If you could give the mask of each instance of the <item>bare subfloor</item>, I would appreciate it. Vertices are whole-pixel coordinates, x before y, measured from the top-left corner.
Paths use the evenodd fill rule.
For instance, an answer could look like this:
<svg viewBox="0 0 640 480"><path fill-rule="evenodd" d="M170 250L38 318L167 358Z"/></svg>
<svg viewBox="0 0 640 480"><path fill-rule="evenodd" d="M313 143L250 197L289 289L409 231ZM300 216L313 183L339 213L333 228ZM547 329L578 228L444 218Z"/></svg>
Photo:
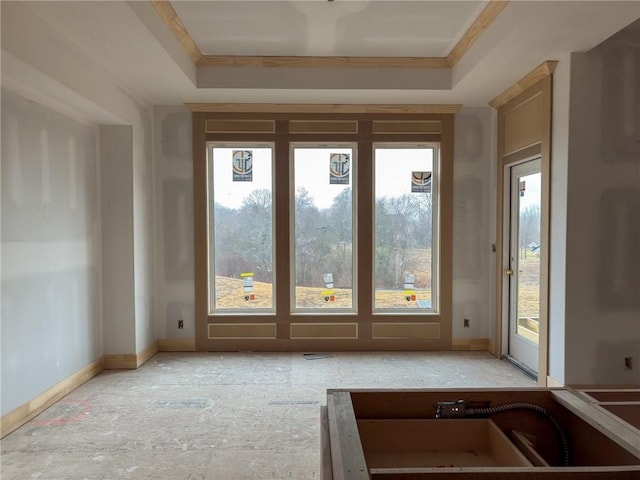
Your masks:
<svg viewBox="0 0 640 480"><path fill-rule="evenodd" d="M447 352L423 353L334 353L328 358L307 359L300 353L159 353L136 371L105 371L2 440L1 475L2 480L17 479L214 479L218 480L265 479L319 479L320 458L319 406L326 403L326 390L330 388L436 388L459 387L533 387L534 382L509 365L484 352L455 353Z"/></svg>

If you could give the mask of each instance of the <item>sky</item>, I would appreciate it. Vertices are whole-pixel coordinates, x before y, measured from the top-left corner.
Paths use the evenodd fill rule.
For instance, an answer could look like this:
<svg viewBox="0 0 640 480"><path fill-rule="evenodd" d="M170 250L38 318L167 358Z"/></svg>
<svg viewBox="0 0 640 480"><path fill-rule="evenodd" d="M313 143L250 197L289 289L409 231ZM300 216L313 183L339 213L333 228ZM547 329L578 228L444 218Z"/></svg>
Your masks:
<svg viewBox="0 0 640 480"><path fill-rule="evenodd" d="M529 206L536 205L540 206L541 198L541 173L536 173L521 177L520 182L524 181L524 196L520 191L520 208L521 210Z"/></svg>
<svg viewBox="0 0 640 480"><path fill-rule="evenodd" d="M239 208L244 198L256 189L272 188L271 148L266 147L221 148L217 146L214 150L213 170L214 186L214 201L230 208ZM296 189L303 186L308 190L316 206L321 209L330 207L335 197L346 188L353 188L354 170L359 167L352 148L348 147L331 148L320 147L294 149L294 173ZM429 148L404 148L378 147L375 153L375 197L396 196L411 193L411 175L413 171L433 171L433 151ZM348 185L340 185L330 184L329 161L331 153L348 153L351 159L351 168ZM232 168L232 151L241 149L253 151L253 169L251 182L233 181Z"/></svg>

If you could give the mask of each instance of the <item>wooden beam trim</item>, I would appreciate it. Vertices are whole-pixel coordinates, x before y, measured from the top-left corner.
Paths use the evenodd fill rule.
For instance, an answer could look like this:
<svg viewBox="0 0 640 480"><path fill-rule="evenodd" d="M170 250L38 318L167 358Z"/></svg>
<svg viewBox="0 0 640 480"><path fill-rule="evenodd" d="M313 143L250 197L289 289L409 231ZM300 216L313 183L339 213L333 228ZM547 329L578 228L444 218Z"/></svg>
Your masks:
<svg viewBox="0 0 640 480"><path fill-rule="evenodd" d="M243 67L266 68L384 68L409 69L430 68L434 69L451 68L446 58L440 57L370 57L348 56L247 56L225 55L202 55L196 63L199 67Z"/></svg>
<svg viewBox="0 0 640 480"><path fill-rule="evenodd" d="M558 61L545 61L526 75L513 85L489 102L489 105L496 109L497 109L503 106L531 87L545 78L552 75L557 65Z"/></svg>
<svg viewBox="0 0 640 480"><path fill-rule="evenodd" d="M209 67L246 67L269 68L380 68L415 69L421 68L440 69L451 68L457 63L508 4L510 0L490 0L485 7L446 57L396 57L352 56L269 56L235 55L204 55L189 33L186 27L171 4L169 0L151 0L152 5L196 66Z"/></svg>
<svg viewBox="0 0 640 480"><path fill-rule="evenodd" d="M509 3L509 0L491 0L482 11L463 35L451 51L446 58L448 65L452 67L463 57L480 36L493 22Z"/></svg>
<svg viewBox="0 0 640 480"><path fill-rule="evenodd" d="M335 479L352 480L368 480L369 476L365 457L359 435L357 423L350 392L333 392L327 396L327 407L329 434L329 440L333 475Z"/></svg>
<svg viewBox="0 0 640 480"><path fill-rule="evenodd" d="M278 104L256 103L184 103L185 107L193 112L220 113L322 113L335 114L339 113L352 114L456 114L462 106L461 104Z"/></svg>
<svg viewBox="0 0 640 480"><path fill-rule="evenodd" d="M199 48L187 30L186 27L168 0L151 0L151 3L164 22L174 35L185 51L197 66L203 56Z"/></svg>

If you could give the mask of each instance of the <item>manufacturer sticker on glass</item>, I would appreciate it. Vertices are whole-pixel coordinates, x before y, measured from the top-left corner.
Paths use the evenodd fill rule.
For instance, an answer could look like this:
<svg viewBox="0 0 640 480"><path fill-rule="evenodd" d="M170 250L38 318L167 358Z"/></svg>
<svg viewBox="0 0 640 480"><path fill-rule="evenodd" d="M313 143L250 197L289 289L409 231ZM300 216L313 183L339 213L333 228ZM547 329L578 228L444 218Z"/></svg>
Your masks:
<svg viewBox="0 0 640 480"><path fill-rule="evenodd" d="M350 163L350 155L345 153L330 153L330 184L349 185Z"/></svg>
<svg viewBox="0 0 640 480"><path fill-rule="evenodd" d="M232 153L232 160L233 182L252 182L253 164L253 155L251 150L234 150Z"/></svg>

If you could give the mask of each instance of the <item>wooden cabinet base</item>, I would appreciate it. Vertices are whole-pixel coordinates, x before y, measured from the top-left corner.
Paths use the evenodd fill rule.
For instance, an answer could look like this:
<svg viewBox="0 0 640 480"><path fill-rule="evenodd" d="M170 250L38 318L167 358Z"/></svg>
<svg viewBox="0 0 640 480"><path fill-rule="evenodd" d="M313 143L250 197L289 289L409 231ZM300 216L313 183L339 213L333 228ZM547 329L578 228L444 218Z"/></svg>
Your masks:
<svg viewBox="0 0 640 480"><path fill-rule="evenodd" d="M640 478L640 431L626 421L620 421L575 392L564 389L451 389L447 390L328 390L327 405L321 413L322 461L321 479L328 480L512 479L590 479L613 478L619 480ZM468 415L461 418L436 419L437 402L453 402L464 399ZM481 408L488 408L483 415L478 414ZM506 405L510 407L502 409L490 409Z"/></svg>

